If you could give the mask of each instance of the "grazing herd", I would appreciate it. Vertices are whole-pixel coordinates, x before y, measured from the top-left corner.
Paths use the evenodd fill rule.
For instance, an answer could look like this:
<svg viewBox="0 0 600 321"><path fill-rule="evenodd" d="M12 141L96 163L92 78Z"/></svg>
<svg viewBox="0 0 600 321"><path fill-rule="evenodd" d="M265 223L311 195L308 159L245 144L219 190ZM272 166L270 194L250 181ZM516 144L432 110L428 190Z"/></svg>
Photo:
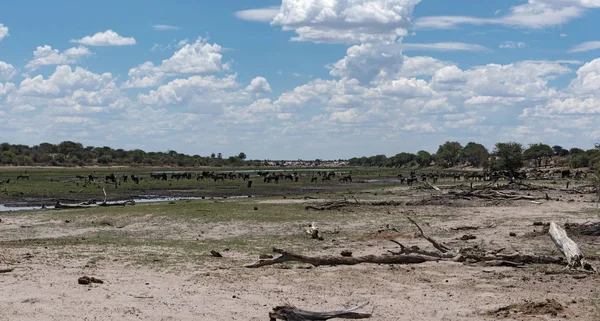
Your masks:
<svg viewBox="0 0 600 321"><path fill-rule="evenodd" d="M214 182L223 182L227 180L243 180L249 189L253 184L252 177L261 179L265 183L273 183L277 184L281 181L297 182L310 180L311 183L325 182L335 180L344 183L351 183L353 180L350 172L323 171L289 172L274 171L238 172L217 172L213 171L191 172L154 172L149 174L149 179L153 181L184 180L190 180L194 179L197 181L210 180ZM554 169L550 170L533 169L516 172L502 171L447 171L420 173L414 171L397 174L396 179L402 184L412 185L416 182L430 182L434 184L441 179L454 182L469 181L492 181L500 179L515 179L519 180L530 179L572 179L579 180L588 178L589 170ZM103 183L118 185L126 183L140 184L143 179L140 175L112 173L104 176ZM79 180L84 180L86 185L91 183L102 182L100 178L92 173L87 176L78 175L74 177ZM16 175L16 180L30 180L29 174ZM11 178L0 179L0 185L11 183ZM58 181L52 177L51 181Z"/></svg>

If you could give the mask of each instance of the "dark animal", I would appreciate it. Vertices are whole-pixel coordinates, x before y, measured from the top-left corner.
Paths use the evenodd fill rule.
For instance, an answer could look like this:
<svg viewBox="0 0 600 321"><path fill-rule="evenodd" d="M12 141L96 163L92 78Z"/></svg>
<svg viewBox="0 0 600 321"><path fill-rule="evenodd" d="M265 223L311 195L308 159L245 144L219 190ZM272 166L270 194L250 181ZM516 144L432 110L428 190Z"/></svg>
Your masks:
<svg viewBox="0 0 600 321"><path fill-rule="evenodd" d="M139 177L135 175L131 175L131 179L134 183L139 184L140 179Z"/></svg>
<svg viewBox="0 0 600 321"><path fill-rule="evenodd" d="M317 177L312 177L311 179L311 183L316 183L317 181Z"/></svg>
<svg viewBox="0 0 600 321"><path fill-rule="evenodd" d="M116 176L113 174L109 174L111 175L106 175L105 177L105 181L106 183L110 182L112 183L116 183Z"/></svg>
<svg viewBox="0 0 600 321"><path fill-rule="evenodd" d="M247 185L248 188L251 188L253 182L251 181L253 180L248 180Z"/></svg>
<svg viewBox="0 0 600 321"><path fill-rule="evenodd" d="M344 182L352 182L352 180L351 175L346 175L348 176L344 176L339 179L339 181Z"/></svg>
<svg viewBox="0 0 600 321"><path fill-rule="evenodd" d="M25 179L29 180L29 176L27 175L18 175L16 179L18 180L21 179Z"/></svg>

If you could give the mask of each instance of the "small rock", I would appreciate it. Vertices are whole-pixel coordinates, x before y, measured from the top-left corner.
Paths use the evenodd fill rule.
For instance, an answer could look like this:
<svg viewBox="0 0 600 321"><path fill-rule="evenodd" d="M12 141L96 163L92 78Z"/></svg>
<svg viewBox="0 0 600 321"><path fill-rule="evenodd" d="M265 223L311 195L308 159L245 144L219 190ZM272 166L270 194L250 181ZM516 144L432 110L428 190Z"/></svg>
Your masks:
<svg viewBox="0 0 600 321"><path fill-rule="evenodd" d="M78 283L82 285L87 285L93 283L97 283L101 284L105 283L100 279L94 278L95 277L81 276L83 277L78 278Z"/></svg>
<svg viewBox="0 0 600 321"><path fill-rule="evenodd" d="M464 241L476 239L476 236L468 234L461 236L460 239L461 240L463 240Z"/></svg>
<svg viewBox="0 0 600 321"><path fill-rule="evenodd" d="M211 256L216 257L223 257L221 253L217 252L218 251L211 250L210 252Z"/></svg>
<svg viewBox="0 0 600 321"><path fill-rule="evenodd" d="M341 256L346 257L351 257L353 253L351 251L345 250L341 252Z"/></svg>
<svg viewBox="0 0 600 321"><path fill-rule="evenodd" d="M254 209L255 211L259 209L258 208L257 206L254 206Z"/></svg>
<svg viewBox="0 0 600 321"><path fill-rule="evenodd" d="M537 221L533 223L533 226L543 226L544 224L544 223L540 221Z"/></svg>
<svg viewBox="0 0 600 321"><path fill-rule="evenodd" d="M510 231L509 236L514 237L518 236L515 234L517 233L512 232L511 233Z"/></svg>

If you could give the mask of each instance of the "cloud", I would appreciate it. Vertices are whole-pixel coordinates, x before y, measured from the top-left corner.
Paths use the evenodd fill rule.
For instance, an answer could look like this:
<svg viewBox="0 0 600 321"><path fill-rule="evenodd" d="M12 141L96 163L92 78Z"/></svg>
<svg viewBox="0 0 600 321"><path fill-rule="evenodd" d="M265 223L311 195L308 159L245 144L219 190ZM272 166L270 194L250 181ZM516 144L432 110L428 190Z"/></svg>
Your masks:
<svg viewBox="0 0 600 321"><path fill-rule="evenodd" d="M506 41L498 46L501 49L513 49L522 48L526 47L526 43L522 42L508 41Z"/></svg>
<svg viewBox="0 0 600 321"><path fill-rule="evenodd" d="M274 6L264 8L244 10L235 12L234 15L239 19L250 21L266 22L270 22L279 12L279 7L275 6Z"/></svg>
<svg viewBox="0 0 600 321"><path fill-rule="evenodd" d="M281 26L284 31L294 31L297 35L291 41L309 41L317 43L344 43L351 44L373 42L392 42L402 36L407 35L407 30L412 24L412 16L414 8L421 0L333 0L329 1L311 0L284 0L277 15L271 20L272 25Z"/></svg>
<svg viewBox="0 0 600 321"><path fill-rule="evenodd" d="M248 87L246 87L246 91L253 93L269 93L272 91L270 86L267 80L263 77L257 77L253 79Z"/></svg>
<svg viewBox="0 0 600 321"><path fill-rule="evenodd" d="M0 41L4 38L9 35L9 29L5 25L0 23Z"/></svg>
<svg viewBox="0 0 600 321"><path fill-rule="evenodd" d="M231 75L224 78L218 78L214 76L194 76L184 79L176 79L151 91L147 94L140 94L138 97L138 102L149 105L181 105L193 100L197 97L206 96L211 93L217 92L221 90L236 88L238 85L236 81L236 75Z"/></svg>
<svg viewBox="0 0 600 321"><path fill-rule="evenodd" d="M187 43L187 39L178 42L179 49L169 58L162 61L160 65L156 66L150 61L129 69L129 79L123 84L123 88L135 88L152 87L160 84L163 79L169 76L184 74L210 74L222 72L230 69L230 65L223 62L221 52L223 48L217 44L209 44L206 39L200 37L193 43Z"/></svg>
<svg viewBox="0 0 600 321"><path fill-rule="evenodd" d="M561 37L567 37L569 36L565 33L561 33L560 36Z"/></svg>
<svg viewBox="0 0 600 321"><path fill-rule="evenodd" d="M32 72L42 66L51 65L73 64L78 62L83 57L91 55L93 53L87 48L82 46L70 48L61 53L56 49L52 49L51 46L46 45L44 46L38 46L33 53L34 58L27 63L26 68Z"/></svg>
<svg viewBox="0 0 600 321"><path fill-rule="evenodd" d="M495 24L516 27L540 29L565 24L573 19L581 17L585 12L587 8L596 8L600 7L600 2L596 0L528 0L528 3L511 7L509 13L503 16L492 18L482 18L466 16L438 16L424 17L417 20L415 24L417 28L449 29L454 28L460 25L476 25Z"/></svg>
<svg viewBox="0 0 600 321"><path fill-rule="evenodd" d="M226 64L222 64L222 56L220 52L223 48L217 44L209 44L204 38L198 38L193 44L186 44L171 57L162 61L161 70L165 72L182 73L212 73L221 71L230 67Z"/></svg>
<svg viewBox="0 0 600 321"><path fill-rule="evenodd" d="M120 36L119 34L111 30L108 30L104 32L99 32L91 36L86 36L78 40L73 39L69 42L75 43L79 43L84 45L93 46L115 46L136 45L136 40L132 37L128 37L128 38Z"/></svg>
<svg viewBox="0 0 600 321"><path fill-rule="evenodd" d="M56 97L63 95L72 94L80 89L94 91L103 89L107 87L114 87L114 79L110 73L96 74L79 67L73 69L67 65L56 66L55 72L46 79L42 75L38 75L32 78L27 78L22 81L19 88L19 94L29 96Z"/></svg>
<svg viewBox="0 0 600 321"><path fill-rule="evenodd" d="M367 83L377 78L384 78L388 75L393 75L398 73L403 64L404 58L400 49L396 46L378 46L370 44L354 45L348 49L345 57L329 67L331 76L342 77L346 77L358 79L362 83Z"/></svg>
<svg viewBox="0 0 600 321"><path fill-rule="evenodd" d="M456 42L441 42L437 43L407 43L397 44L405 51L472 51L476 52L489 51L486 47L479 45L475 44L471 44Z"/></svg>
<svg viewBox="0 0 600 321"><path fill-rule="evenodd" d="M0 61L0 81L5 81L9 80L16 75L17 71L12 65L2 61Z"/></svg>
<svg viewBox="0 0 600 321"><path fill-rule="evenodd" d="M568 51L570 53L575 53L588 51L600 49L600 41L588 41L575 46Z"/></svg>
<svg viewBox="0 0 600 321"><path fill-rule="evenodd" d="M157 24L152 26L153 29L159 31L167 31L176 30L180 30L181 28L177 26L165 25L161 24Z"/></svg>

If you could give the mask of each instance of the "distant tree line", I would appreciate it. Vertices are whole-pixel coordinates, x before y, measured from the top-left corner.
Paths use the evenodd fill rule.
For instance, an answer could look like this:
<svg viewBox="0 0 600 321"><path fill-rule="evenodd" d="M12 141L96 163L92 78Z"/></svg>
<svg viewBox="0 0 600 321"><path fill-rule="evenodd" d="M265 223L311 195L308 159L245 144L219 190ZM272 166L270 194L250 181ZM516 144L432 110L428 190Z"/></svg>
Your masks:
<svg viewBox="0 0 600 321"><path fill-rule="evenodd" d="M186 155L172 150L165 152L148 152L138 149L133 150L115 149L106 146L102 147L84 146L80 143L69 141L65 141L58 144L44 143L32 146L4 143L0 144L0 164L20 166L34 165L53 166L78 166L101 165L162 166L179 166L183 167L204 166L261 166L263 161L247 161L245 152L225 158L219 153L204 157L197 155Z"/></svg>
<svg viewBox="0 0 600 321"><path fill-rule="evenodd" d="M557 145L551 146L541 143L531 144L525 148L521 143L512 142L496 143L494 148L490 153L484 145L473 142L463 146L458 142L447 141L439 147L435 155L421 149L416 154L403 152L390 157L383 155L378 155L367 157L357 157L347 160L351 166L407 167L423 167L434 166L443 167L470 166L492 170L517 170L523 166L542 167L547 167L551 165L564 167L579 168L586 167L595 168L600 167L600 146L598 145L591 149L585 150L578 148L567 149Z"/></svg>
<svg viewBox="0 0 600 321"><path fill-rule="evenodd" d="M530 144L526 149L520 143L512 142L497 143L491 153L483 145L471 142L463 146L458 142L447 141L439 147L435 155L423 150L415 154L403 152L390 157L379 155L367 157L356 157L348 160L348 164L352 166L403 167L425 167L434 166L446 168L460 166L469 166L494 170L516 170L524 166L542 167L555 166L577 168L587 167L600 168L600 144L589 150L577 148L567 149L557 145L551 146L542 143ZM102 147L84 146L79 142L65 141L58 144L44 143L32 146L4 143L0 144L0 164L5 165L26 166L30 165L51 166L127 165L132 166L175 166L184 167L207 166L266 166L269 160L247 160L247 155L243 152L226 158L220 153L212 153L208 156L182 154L172 150L165 152L148 152L138 149L133 150L115 149L106 146ZM318 165L320 159L312 162Z"/></svg>

